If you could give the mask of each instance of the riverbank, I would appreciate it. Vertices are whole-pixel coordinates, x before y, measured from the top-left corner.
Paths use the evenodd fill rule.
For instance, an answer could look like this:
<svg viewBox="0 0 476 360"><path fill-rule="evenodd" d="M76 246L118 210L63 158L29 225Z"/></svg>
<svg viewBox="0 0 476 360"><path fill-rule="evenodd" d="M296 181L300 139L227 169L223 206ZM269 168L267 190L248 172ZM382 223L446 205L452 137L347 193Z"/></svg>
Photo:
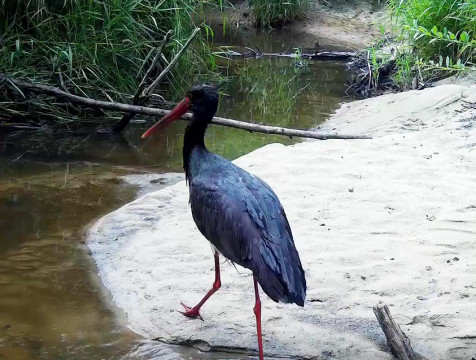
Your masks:
<svg viewBox="0 0 476 360"><path fill-rule="evenodd" d="M309 2L305 15L284 26L283 30L289 38L294 39L292 43L297 44L306 51L306 49L325 50L333 49L352 50L360 50L368 46L381 35L378 28L377 24L386 21L386 11L383 6L377 6L371 2L362 0L325 2L314 0ZM238 1L232 9L225 9L224 15L233 26L237 28L252 29L254 26L248 1ZM219 24L223 21L223 15L212 17L212 22Z"/></svg>
<svg viewBox="0 0 476 360"><path fill-rule="evenodd" d="M472 188L476 182L476 86L443 85L423 90L387 95L343 105L325 125L324 130L371 135L373 140L335 141L310 141L291 146L268 145L238 159L236 163L267 181L276 191L286 210L307 277L309 294L304 308L276 304L263 295L264 350L270 356L352 359L391 359L383 334L371 309L380 299L387 303L397 321L410 338L416 351L431 359L469 359L476 354L476 316L472 310L475 296L476 252L474 241L476 233L476 196ZM97 263L100 277L112 295L114 302L126 312L131 328L148 338L198 347L204 350L223 349L252 354L256 348L251 275L246 271L223 263L222 288L203 308L204 322L184 319L180 313L180 301L195 303L208 289L213 279L212 255L207 243L195 227L188 206L188 191L183 181L175 185L147 195L100 219L89 231L88 244Z"/></svg>
<svg viewBox="0 0 476 360"><path fill-rule="evenodd" d="M386 11L383 6L377 7L369 1L357 1L334 1L327 3L316 1L311 2L310 9L302 20L294 22L288 26L288 30L300 37L308 38L312 35L319 43L321 49L331 48L338 44L341 49L350 50L360 50L367 47L378 38L382 36L378 28L378 24L386 21Z"/></svg>

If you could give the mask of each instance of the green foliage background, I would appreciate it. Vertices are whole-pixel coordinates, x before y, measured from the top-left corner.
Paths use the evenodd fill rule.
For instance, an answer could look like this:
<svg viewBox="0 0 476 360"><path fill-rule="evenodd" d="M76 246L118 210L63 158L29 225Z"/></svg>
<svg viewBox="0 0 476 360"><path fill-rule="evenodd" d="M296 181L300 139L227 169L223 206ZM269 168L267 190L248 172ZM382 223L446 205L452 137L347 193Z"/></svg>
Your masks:
<svg viewBox="0 0 476 360"><path fill-rule="evenodd" d="M404 51L397 57L398 73L398 80L402 83L408 83L413 77L418 76L423 80L430 79L461 71L474 71L476 52L476 0L388 0L389 11L394 17L396 25L400 30L399 35L401 40L411 45L413 51Z"/></svg>
<svg viewBox="0 0 476 360"><path fill-rule="evenodd" d="M168 30L174 30L171 38L164 50L164 56L169 59L177 52L196 26L203 22L203 8L209 1L164 0L0 0L0 27L2 45L0 52L0 69L10 75L43 82L57 83L60 74L66 87L79 94L93 95L100 98L120 100L124 100L125 94L133 94L141 77L148 67L152 52ZM173 79L173 86L179 89L202 71L213 66L213 60L203 41L197 40L193 50L188 50L186 56L182 57L176 69L168 79ZM188 66L192 61L196 66L192 67ZM206 36L207 29L201 33Z"/></svg>
<svg viewBox="0 0 476 360"><path fill-rule="evenodd" d="M283 0L285 1L277 0L250 0L249 3L258 24L262 26L279 25L289 22L302 15L307 6L308 6L309 0Z"/></svg>

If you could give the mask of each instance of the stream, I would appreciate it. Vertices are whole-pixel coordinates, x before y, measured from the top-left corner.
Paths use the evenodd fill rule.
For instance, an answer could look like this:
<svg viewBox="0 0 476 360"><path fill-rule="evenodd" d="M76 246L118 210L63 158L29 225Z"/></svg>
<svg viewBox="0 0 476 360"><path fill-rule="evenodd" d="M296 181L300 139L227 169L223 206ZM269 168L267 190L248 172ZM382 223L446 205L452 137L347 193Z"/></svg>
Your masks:
<svg viewBox="0 0 476 360"><path fill-rule="evenodd" d="M181 179L182 174L162 175L167 172L181 172L181 149L185 123L179 121L163 133L145 142L139 138L146 125L133 125L120 140L90 138L78 140L61 139L61 153L57 156L58 143L54 140L44 145L44 151L35 156L24 156L22 145L6 144L0 160L0 359L17 360L50 359L247 359L252 357L237 354L205 353L186 347L168 345L144 339L128 328L126 316L115 307L107 292L102 286L94 263L85 244L85 229L96 219L132 200L145 192L162 188ZM306 129L320 125L343 101L349 101L345 94L345 83L349 76L343 62L317 61L295 64L295 60L283 58L219 60L219 70L231 77L221 100L218 116L273 125ZM294 52L305 40L283 31L246 32L218 27L215 31L214 46L232 45L241 51L246 46L266 52ZM282 137L248 133L241 130L212 126L206 135L209 149L229 159L234 159L266 144L276 142L290 144L296 141Z"/></svg>

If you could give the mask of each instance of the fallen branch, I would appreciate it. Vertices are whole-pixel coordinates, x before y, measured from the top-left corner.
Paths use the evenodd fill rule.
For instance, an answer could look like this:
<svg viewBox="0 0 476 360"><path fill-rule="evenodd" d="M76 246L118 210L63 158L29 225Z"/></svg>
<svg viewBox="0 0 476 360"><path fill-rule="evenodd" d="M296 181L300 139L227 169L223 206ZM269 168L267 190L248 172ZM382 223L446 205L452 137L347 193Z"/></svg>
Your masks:
<svg viewBox="0 0 476 360"><path fill-rule="evenodd" d="M16 87L34 92L48 95L67 100L73 103L80 104L93 108L116 111L160 117L164 116L171 111L162 109L112 102L102 101L80 96L65 92L55 87L27 82L12 78L7 77L0 73L0 82L7 82ZM334 139L371 139L367 136L328 134L323 134L313 131L302 130L271 126L262 125L218 117L213 117L212 124L236 128L253 132L281 135L291 137L300 137L317 139L321 140ZM180 119L190 121L193 114L187 113Z"/></svg>
<svg viewBox="0 0 476 360"><path fill-rule="evenodd" d="M299 54L291 53L262 53L249 48L245 48L249 51L243 53L231 50L225 50L219 53L220 55L225 56L232 58L234 57L249 58L274 57L278 57L295 58L299 57L303 59L322 60L347 60L352 58L357 55L355 52L343 51L322 51L314 53L303 53Z"/></svg>
<svg viewBox="0 0 476 360"><path fill-rule="evenodd" d="M406 335L395 321L390 313L389 308L383 302L379 302L373 309L375 315L387 339L387 343L392 353L399 360L429 360L414 352L411 346L409 338Z"/></svg>

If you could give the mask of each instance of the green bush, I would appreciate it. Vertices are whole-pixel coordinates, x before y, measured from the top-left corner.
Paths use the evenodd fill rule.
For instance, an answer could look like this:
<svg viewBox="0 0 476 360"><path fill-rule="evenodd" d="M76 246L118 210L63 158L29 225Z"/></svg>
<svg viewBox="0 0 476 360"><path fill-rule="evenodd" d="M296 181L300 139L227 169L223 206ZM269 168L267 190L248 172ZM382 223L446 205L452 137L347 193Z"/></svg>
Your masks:
<svg viewBox="0 0 476 360"><path fill-rule="evenodd" d="M249 2L252 9L258 25L263 26L270 26L283 24L293 20L302 14L308 4L308 0L286 0L282 1L276 0L250 0Z"/></svg>

